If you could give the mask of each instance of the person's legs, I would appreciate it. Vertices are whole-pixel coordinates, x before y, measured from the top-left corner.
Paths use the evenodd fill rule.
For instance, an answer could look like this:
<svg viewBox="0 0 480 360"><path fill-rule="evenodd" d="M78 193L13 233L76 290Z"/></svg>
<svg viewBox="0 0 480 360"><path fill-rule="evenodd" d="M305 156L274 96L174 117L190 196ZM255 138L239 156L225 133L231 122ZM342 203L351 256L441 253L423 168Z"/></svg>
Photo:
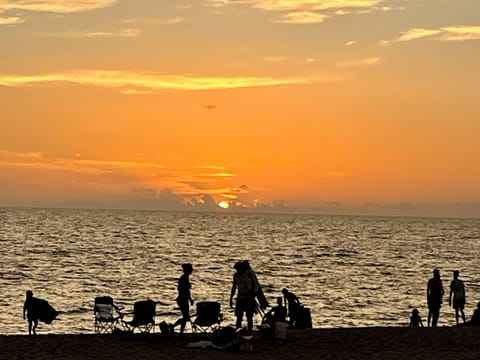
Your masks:
<svg viewBox="0 0 480 360"><path fill-rule="evenodd" d="M462 307L461 306L460 310L463 322L464 324L466 320L465 318L464 309L463 307Z"/></svg>
<svg viewBox="0 0 480 360"><path fill-rule="evenodd" d="M237 299L236 304L235 312L236 318L236 327L237 329L242 328L243 315L244 311L247 315L247 322L248 320L248 310L247 303L245 299Z"/></svg>
<svg viewBox="0 0 480 360"><path fill-rule="evenodd" d="M432 318L432 327L437 327L437 323L438 323L440 309L438 308L433 311Z"/></svg>
<svg viewBox="0 0 480 360"><path fill-rule="evenodd" d="M36 329L38 325L38 319L34 319L33 322L33 330L32 328L33 332L33 335L36 335Z"/></svg>
<svg viewBox="0 0 480 360"><path fill-rule="evenodd" d="M28 332L30 336L32 332L32 325L33 321L29 319L28 322Z"/></svg>
<svg viewBox="0 0 480 360"><path fill-rule="evenodd" d="M459 320L459 308L455 308L455 315L456 323L458 326Z"/></svg>
<svg viewBox="0 0 480 360"><path fill-rule="evenodd" d="M431 324L432 312L430 308L429 307L428 314L428 323L427 321L428 326L429 328Z"/></svg>
<svg viewBox="0 0 480 360"><path fill-rule="evenodd" d="M189 320L190 322L189 306L188 302L184 303L185 302L178 302L182 315L182 317L177 320L173 325L174 328L179 325L180 325L180 334L183 334L184 331L187 323Z"/></svg>
<svg viewBox="0 0 480 360"><path fill-rule="evenodd" d="M236 328L238 329L242 327L243 316L243 312L238 312L236 315Z"/></svg>

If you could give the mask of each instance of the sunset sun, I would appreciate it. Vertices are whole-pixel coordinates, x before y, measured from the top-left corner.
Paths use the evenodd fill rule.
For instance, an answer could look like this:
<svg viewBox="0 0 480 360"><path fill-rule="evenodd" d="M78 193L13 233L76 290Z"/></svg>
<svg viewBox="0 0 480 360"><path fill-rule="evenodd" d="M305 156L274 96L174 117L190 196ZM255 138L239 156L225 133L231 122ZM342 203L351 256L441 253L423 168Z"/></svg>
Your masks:
<svg viewBox="0 0 480 360"><path fill-rule="evenodd" d="M227 209L229 208L229 203L226 201L222 201L218 203L218 205L220 208Z"/></svg>

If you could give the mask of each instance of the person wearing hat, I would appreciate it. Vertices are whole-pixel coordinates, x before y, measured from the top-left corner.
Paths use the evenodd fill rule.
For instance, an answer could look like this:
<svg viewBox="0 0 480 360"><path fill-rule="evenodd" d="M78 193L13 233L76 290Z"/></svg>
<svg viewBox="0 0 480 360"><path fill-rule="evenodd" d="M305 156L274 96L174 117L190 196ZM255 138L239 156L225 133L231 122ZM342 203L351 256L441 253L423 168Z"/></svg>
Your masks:
<svg viewBox="0 0 480 360"><path fill-rule="evenodd" d="M190 321L190 313L189 311L190 307L194 302L191 296L191 286L189 278L193 271L193 267L190 263L182 264L182 269L183 273L178 282L178 295L176 301L181 311L182 317L176 321L173 327L180 325L180 336L183 336L184 330L187 322Z"/></svg>
<svg viewBox="0 0 480 360"><path fill-rule="evenodd" d="M433 269L433 278L429 279L427 287L427 291L428 315L428 326L436 327L439 317L442 300L444 293L442 282L440 276L440 271L437 269Z"/></svg>
<svg viewBox="0 0 480 360"><path fill-rule="evenodd" d="M459 279L459 270L454 270L453 273L453 279L451 282L450 286L449 301L449 305L453 307L455 311L456 324L458 325L459 321L459 311L465 324L465 319L464 308L466 300L465 294L465 290L463 281ZM451 302L453 297L453 303Z"/></svg>

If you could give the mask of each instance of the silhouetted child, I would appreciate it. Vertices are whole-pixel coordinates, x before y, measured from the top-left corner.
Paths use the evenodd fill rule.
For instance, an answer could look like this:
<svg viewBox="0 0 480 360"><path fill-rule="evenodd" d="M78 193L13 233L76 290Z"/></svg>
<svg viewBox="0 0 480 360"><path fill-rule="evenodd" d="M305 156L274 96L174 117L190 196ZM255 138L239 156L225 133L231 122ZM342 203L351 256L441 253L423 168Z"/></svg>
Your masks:
<svg viewBox="0 0 480 360"><path fill-rule="evenodd" d="M283 306L283 298L281 297L277 297L277 306L273 307L269 312L267 312L265 316L267 320L267 323L272 323L278 321L282 322L286 322L286 315L287 311L285 306Z"/></svg>
<svg viewBox="0 0 480 360"><path fill-rule="evenodd" d="M418 309L413 309L410 318L410 327L423 327L423 325Z"/></svg>

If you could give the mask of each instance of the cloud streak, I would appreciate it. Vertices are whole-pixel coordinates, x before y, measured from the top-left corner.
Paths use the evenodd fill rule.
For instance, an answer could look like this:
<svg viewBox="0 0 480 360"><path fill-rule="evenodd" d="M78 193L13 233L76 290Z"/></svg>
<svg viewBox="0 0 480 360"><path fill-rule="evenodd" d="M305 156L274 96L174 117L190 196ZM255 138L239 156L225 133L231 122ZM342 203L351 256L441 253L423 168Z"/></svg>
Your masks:
<svg viewBox="0 0 480 360"><path fill-rule="evenodd" d="M247 4L255 8L273 12L281 13L280 17L273 21L278 23L297 24L314 24L321 23L331 16L336 15L342 15L350 13L364 14L376 10L389 11L395 9L390 7L380 6L386 0L229 0L209 0L214 7L223 7L228 5L241 4Z"/></svg>
<svg viewBox="0 0 480 360"><path fill-rule="evenodd" d="M0 12L10 10L18 10L44 12L65 13L79 12L103 8L113 6L116 2L116 0L2 0L0 3Z"/></svg>
<svg viewBox="0 0 480 360"><path fill-rule="evenodd" d="M308 84L315 80L304 77L275 78L273 77L208 77L173 75L167 75L151 73L141 73L122 71L88 70L90 71L76 71L60 73L25 75L0 75L0 85L11 87L29 86L41 83L68 82L82 85L86 85L119 89L121 91L128 94L127 90L133 88L156 90L197 91L206 90L233 89L238 88L263 87L296 84Z"/></svg>
<svg viewBox="0 0 480 360"><path fill-rule="evenodd" d="M343 67L349 67L368 66L375 65L379 63L381 59L380 57L370 57L368 58L343 62L338 63L338 66Z"/></svg>
<svg viewBox="0 0 480 360"><path fill-rule="evenodd" d="M298 12L291 12L284 15L279 19L275 21L279 23L296 24L311 24L322 23L328 16L324 14L308 11L302 11Z"/></svg>
<svg viewBox="0 0 480 360"><path fill-rule="evenodd" d="M276 11L295 11L299 10L310 11L331 10L361 8L371 8L381 4L385 0L250 0L249 2L255 7L267 10Z"/></svg>
<svg viewBox="0 0 480 360"><path fill-rule="evenodd" d="M401 32L399 36L391 40L382 41L385 44L401 42L405 42L422 39L427 39L439 41L459 41L476 40L480 39L480 26L472 25L456 25L454 26L447 26L436 29L418 28L412 28L406 31Z"/></svg>
<svg viewBox="0 0 480 360"><path fill-rule="evenodd" d="M15 16L11 16L13 17L0 17L0 26L3 25L10 25L17 24L25 22L25 19L21 17Z"/></svg>

